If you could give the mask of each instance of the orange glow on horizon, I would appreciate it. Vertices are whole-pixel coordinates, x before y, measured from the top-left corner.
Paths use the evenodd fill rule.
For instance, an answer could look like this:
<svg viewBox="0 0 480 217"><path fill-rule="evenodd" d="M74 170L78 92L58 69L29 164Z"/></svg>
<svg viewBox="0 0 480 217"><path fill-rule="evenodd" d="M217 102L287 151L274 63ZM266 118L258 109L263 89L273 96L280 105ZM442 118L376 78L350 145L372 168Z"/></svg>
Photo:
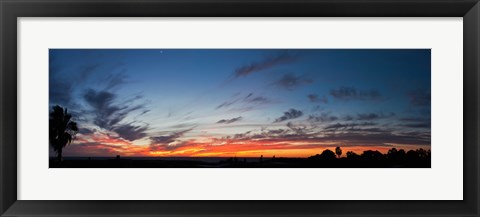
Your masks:
<svg viewBox="0 0 480 217"><path fill-rule="evenodd" d="M263 155L265 158L276 157L293 157L304 158L319 154L328 149L334 151L337 146L342 148L342 157L345 157L349 150L361 155L363 151L370 150L378 151L385 154L390 148L404 149L405 151L418 149L424 147L419 145L396 145L388 146L384 145L380 146L350 145L312 143L308 141L286 141L264 140L259 141L253 140L245 141L211 139L191 140L176 144L164 144L152 146L148 145L135 145L129 141L111 137L107 135L95 135L88 139L81 137L77 138L76 142L65 149L71 156L114 156L119 155L123 156L150 157L259 157Z"/></svg>

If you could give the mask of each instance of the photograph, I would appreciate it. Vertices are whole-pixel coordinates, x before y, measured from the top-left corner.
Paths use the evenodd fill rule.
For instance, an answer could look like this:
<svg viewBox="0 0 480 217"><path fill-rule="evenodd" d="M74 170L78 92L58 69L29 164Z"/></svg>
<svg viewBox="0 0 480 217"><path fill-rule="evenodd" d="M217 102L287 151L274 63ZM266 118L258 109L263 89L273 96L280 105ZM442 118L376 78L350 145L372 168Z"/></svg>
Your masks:
<svg viewBox="0 0 480 217"><path fill-rule="evenodd" d="M431 168L431 49L262 49L258 48L244 49L233 48L217 49L196 48L188 49L157 48L147 49L51 49L49 51L49 100L48 104L49 134L48 148L49 168Z"/></svg>

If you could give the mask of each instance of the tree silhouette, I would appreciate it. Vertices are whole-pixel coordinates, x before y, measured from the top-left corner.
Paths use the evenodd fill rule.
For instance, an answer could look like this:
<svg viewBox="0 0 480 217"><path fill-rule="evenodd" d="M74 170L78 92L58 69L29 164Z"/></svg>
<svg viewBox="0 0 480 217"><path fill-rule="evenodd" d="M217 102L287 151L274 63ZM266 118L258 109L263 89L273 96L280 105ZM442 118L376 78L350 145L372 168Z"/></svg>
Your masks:
<svg viewBox="0 0 480 217"><path fill-rule="evenodd" d="M383 154L378 151L366 150L365 152L364 150L361 156L361 157L366 160L375 161L381 160L384 156Z"/></svg>
<svg viewBox="0 0 480 217"><path fill-rule="evenodd" d="M416 152L418 153L418 157L423 158L427 158L428 156L428 155L427 151L421 148L419 149L417 149Z"/></svg>
<svg viewBox="0 0 480 217"><path fill-rule="evenodd" d="M332 151L328 149L324 150L320 155L320 158L326 160L331 160L336 159L335 153Z"/></svg>
<svg viewBox="0 0 480 217"><path fill-rule="evenodd" d="M335 152L337 156L338 154L338 157L339 159L342 154L342 149L340 147L336 147Z"/></svg>
<svg viewBox="0 0 480 217"><path fill-rule="evenodd" d="M347 159L355 160L359 158L360 156L354 152L353 151L349 151L346 153Z"/></svg>
<svg viewBox="0 0 480 217"><path fill-rule="evenodd" d="M77 123L71 120L72 115L68 113L66 107L64 111L64 109L57 105L53 107L53 111L50 113L49 126L49 138L50 144L55 152L57 153L57 160L60 161L62 160L62 151L64 147L71 143L75 135L78 131Z"/></svg>
<svg viewBox="0 0 480 217"><path fill-rule="evenodd" d="M391 148L393 149L388 150L387 155L389 156L393 156L397 154L398 154L398 150L395 148Z"/></svg>

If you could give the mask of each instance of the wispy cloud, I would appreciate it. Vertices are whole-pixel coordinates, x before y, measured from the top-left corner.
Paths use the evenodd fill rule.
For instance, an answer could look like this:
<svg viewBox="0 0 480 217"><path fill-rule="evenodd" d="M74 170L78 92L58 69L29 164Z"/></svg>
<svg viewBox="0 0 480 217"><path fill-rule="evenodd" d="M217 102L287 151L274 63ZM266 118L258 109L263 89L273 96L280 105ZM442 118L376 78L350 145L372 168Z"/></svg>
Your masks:
<svg viewBox="0 0 480 217"><path fill-rule="evenodd" d="M89 64L84 66L80 68L80 73L79 71L80 78L79 76L80 81L84 81L89 78L91 74L101 66L101 64L97 63L92 63L94 64Z"/></svg>
<svg viewBox="0 0 480 217"><path fill-rule="evenodd" d="M79 133L85 135L91 135L97 131L94 129L90 129L86 127L83 127L79 129Z"/></svg>
<svg viewBox="0 0 480 217"><path fill-rule="evenodd" d="M148 127L144 126L135 126L131 124L123 124L121 125L116 127L112 130L115 132L121 137L127 140L132 141L146 137L147 135L146 131L148 130Z"/></svg>
<svg viewBox="0 0 480 217"><path fill-rule="evenodd" d="M378 113L361 113L357 114L356 119L356 120L363 121L368 121L382 119L389 118L395 116L395 112L394 114L393 112L385 114L382 112Z"/></svg>
<svg viewBox="0 0 480 217"><path fill-rule="evenodd" d="M105 90L97 91L89 88L83 95L85 102L92 108L91 113L94 117L92 122L99 127L107 130L111 130L115 132L120 136L131 141L145 137L148 127L144 126L136 126L132 123L122 124L122 121L131 113L144 108L144 104L136 105L129 105L133 99L128 102L124 103L116 102L117 98L117 95L111 92ZM138 99L138 97L134 98L134 99ZM124 104L121 107L120 104Z"/></svg>
<svg viewBox="0 0 480 217"><path fill-rule="evenodd" d="M423 123L418 123L404 124L399 126L401 126L411 128L421 128L430 129L431 127L431 123L429 122L425 122Z"/></svg>
<svg viewBox="0 0 480 217"><path fill-rule="evenodd" d="M315 103L322 103L327 104L328 102L328 98L327 100L326 96L319 97L317 94L308 94L307 97L310 102Z"/></svg>
<svg viewBox="0 0 480 217"><path fill-rule="evenodd" d="M222 119L216 122L217 123L224 124L228 124L236 122L241 120L243 118L240 116L235 118L229 119Z"/></svg>
<svg viewBox="0 0 480 217"><path fill-rule="evenodd" d="M269 57L257 62L253 62L247 65L242 66L238 68L234 71L234 74L236 78L246 76L250 74L268 69L278 65L290 63L294 62L298 58L287 53L282 53L275 56Z"/></svg>
<svg viewBox="0 0 480 217"><path fill-rule="evenodd" d="M267 104L272 102L271 100L265 97L261 96L255 96L257 97L253 97L245 98L244 101L245 102L256 104Z"/></svg>
<svg viewBox="0 0 480 217"><path fill-rule="evenodd" d="M65 106L66 106L70 105L72 98L73 87L71 83L63 81L53 80L55 79L50 79L49 84L50 82L49 93L49 100L51 104L59 104Z"/></svg>
<svg viewBox="0 0 480 217"><path fill-rule="evenodd" d="M225 108L229 107L239 101L238 99L234 99L236 100L224 102L216 107L215 109L218 109Z"/></svg>
<svg viewBox="0 0 480 217"><path fill-rule="evenodd" d="M130 141L98 131L93 134L88 136L82 135L78 135L74 142L68 147L70 148L64 150L65 156L104 156L109 157L118 155L125 156L144 156L149 155L149 150L147 146L143 146L133 145Z"/></svg>
<svg viewBox="0 0 480 217"><path fill-rule="evenodd" d="M349 132L345 133L337 134L333 137L327 137L326 140L331 142L336 141L349 144L356 145L372 145L391 144L414 145L430 145L431 140L429 135L423 136L415 135L411 135L403 133L399 133L383 132L380 131L379 133L371 133L367 134L360 132L361 133L355 132Z"/></svg>
<svg viewBox="0 0 480 217"><path fill-rule="evenodd" d="M311 79L300 76L297 76L293 74L289 73L284 75L279 79L273 83L279 87L292 91L290 90L292 90L302 85L306 84L310 84L314 81Z"/></svg>
<svg viewBox="0 0 480 217"><path fill-rule="evenodd" d="M288 128L297 134L306 134L307 126L303 125L299 125L299 124L296 125L291 122L288 122L286 125Z"/></svg>
<svg viewBox="0 0 480 217"><path fill-rule="evenodd" d="M398 124L398 126L410 128L419 128L430 129L431 127L431 120L430 118L418 117L409 117L405 118L402 118L398 119L401 123L402 124Z"/></svg>
<svg viewBox="0 0 480 217"><path fill-rule="evenodd" d="M282 122L287 120L294 119L301 117L303 114L303 112L299 110L293 109L293 108L288 111L284 112L284 114L280 117L275 120L274 123Z"/></svg>
<svg viewBox="0 0 480 217"><path fill-rule="evenodd" d="M383 99L379 91L375 90L358 90L352 87L339 87L341 88L333 89L330 91L330 95L336 99L343 100L372 100L374 101Z"/></svg>
<svg viewBox="0 0 480 217"><path fill-rule="evenodd" d="M217 142L232 143L242 143L243 141L256 142L263 144L273 144L278 143L282 144L287 148L296 147L298 143L305 144L312 144L311 148L320 147L326 144L328 145L357 146L374 146L389 144L416 145L430 145L430 133L408 132L392 132L391 130L374 127L377 124L369 122L352 124L332 124L330 128L342 129L334 133L327 134L323 131L315 132L302 125L295 125L289 122L288 129L278 129L266 130L256 133L249 132L242 134L238 134L234 137L224 137Z"/></svg>
<svg viewBox="0 0 480 217"><path fill-rule="evenodd" d="M83 96L84 100L93 108L92 112L95 116L94 123L100 127L106 129L111 129L112 126L114 126L123 120L129 113L143 108L143 105L130 106L128 105L115 105L115 101L117 98L116 94L108 91L97 91L92 89L88 89Z"/></svg>
<svg viewBox="0 0 480 217"><path fill-rule="evenodd" d="M75 74L67 76L62 72L65 72L65 66L59 63L53 64L54 61L51 58L50 62L51 64L49 70L49 91L50 103L60 104L64 106L70 105L72 99L73 99L72 95L74 91L78 84L84 82L93 72L99 68L100 64L97 63L93 64L88 64L70 69L71 70L76 72Z"/></svg>
<svg viewBox="0 0 480 217"><path fill-rule="evenodd" d="M194 129L193 126L192 128L184 130L173 132L168 135L158 136L154 136L150 137L151 142L149 147L153 150L165 149L168 145L174 147L176 142L180 143L179 139L184 136L185 133L189 132Z"/></svg>
<svg viewBox="0 0 480 217"><path fill-rule="evenodd" d="M419 89L417 90L413 90L407 93L408 98L409 96L410 103L411 105L416 106L430 106L431 102L431 95L430 90L423 90Z"/></svg>
<svg viewBox="0 0 480 217"><path fill-rule="evenodd" d="M308 121L315 122L331 122L339 120L339 118L337 116L333 115L329 112L323 112L323 113L316 115L309 115L308 120Z"/></svg>
<svg viewBox="0 0 480 217"><path fill-rule="evenodd" d="M125 71L120 72L122 73L112 73L108 75L107 76L105 80L107 81L105 86L106 87L104 88L109 90L120 86L127 83L128 81L128 77L125 73Z"/></svg>
<svg viewBox="0 0 480 217"><path fill-rule="evenodd" d="M237 96L232 99L229 99L223 102L219 105L215 107L216 110L221 109L230 109L230 111L248 111L252 110L257 106L273 103L273 101L266 97L253 94L255 93L250 93L245 96L246 97L241 96Z"/></svg>
<svg viewBox="0 0 480 217"><path fill-rule="evenodd" d="M339 123L329 125L324 128L326 130L334 130L332 131L342 130L353 129L351 128L357 127L374 126L378 124L371 122L365 122L361 123L343 123L345 124Z"/></svg>

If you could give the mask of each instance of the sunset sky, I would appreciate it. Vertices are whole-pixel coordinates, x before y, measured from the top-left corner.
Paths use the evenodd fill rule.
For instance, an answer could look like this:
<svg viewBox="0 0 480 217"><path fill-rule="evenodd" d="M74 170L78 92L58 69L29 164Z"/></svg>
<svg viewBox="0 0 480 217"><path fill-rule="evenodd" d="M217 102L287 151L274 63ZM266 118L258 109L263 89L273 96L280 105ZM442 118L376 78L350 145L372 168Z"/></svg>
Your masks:
<svg viewBox="0 0 480 217"><path fill-rule="evenodd" d="M420 148L431 149L431 53L430 49L405 50L393 49L375 50L359 49L355 50L343 49L185 49L50 49L49 54L49 107L59 105L71 112L80 129L73 143L62 151L65 156L138 156L257 157L261 155L283 157L308 157L339 146L346 152L350 150L360 153L364 150L378 150L382 152L394 147L407 150Z"/></svg>

